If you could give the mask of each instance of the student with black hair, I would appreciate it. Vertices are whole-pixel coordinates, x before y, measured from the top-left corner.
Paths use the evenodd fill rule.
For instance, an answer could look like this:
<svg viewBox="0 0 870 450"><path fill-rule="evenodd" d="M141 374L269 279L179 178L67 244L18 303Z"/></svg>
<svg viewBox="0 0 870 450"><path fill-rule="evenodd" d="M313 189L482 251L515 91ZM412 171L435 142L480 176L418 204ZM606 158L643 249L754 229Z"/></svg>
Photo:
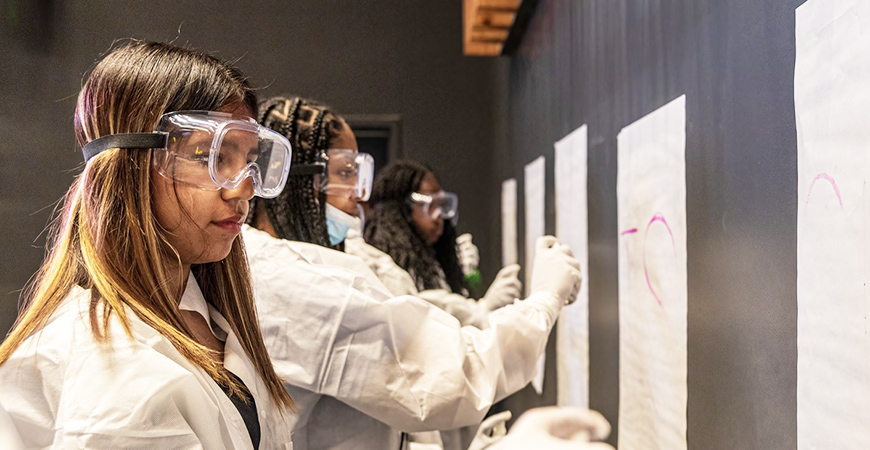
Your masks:
<svg viewBox="0 0 870 450"><path fill-rule="evenodd" d="M255 201L253 224L261 229L244 226L243 233L251 269L261 326L272 362L298 406L299 415L294 434L294 449L381 449L408 448L408 433L479 425L492 404L527 385L536 372L536 361L545 349L547 338L563 304L574 300L580 285L579 263L572 257L569 249L550 236L540 239L530 297L490 314L490 329L462 326L454 317L416 296L394 296L361 259L336 250L333 237L342 229L330 224L328 204L348 215L359 191L349 197L323 178L332 174L330 150L355 150L352 134L346 123L324 106L300 98L277 98L261 103L259 122L285 135L294 147L291 179L285 192L273 199ZM330 197L351 198L345 211L341 202L331 203Z"/></svg>
<svg viewBox="0 0 870 450"><path fill-rule="evenodd" d="M458 196L442 189L439 181L431 169L417 162L406 160L394 163L383 169L375 179L371 200L370 214L365 229L365 241L368 245L387 254L402 269L410 275L413 286L389 283L388 287L394 292L403 293L415 288L420 291L442 290L467 297L469 289L467 279L468 269L465 262L460 260L470 246L476 260L476 248L470 242L470 235L456 236L454 222L458 216ZM488 311L509 303L520 296L521 284L517 276L520 268L516 263L502 269L497 275L489 290L479 302L483 309ZM361 239L348 240L348 248L363 247ZM390 269L386 267L372 268L380 275Z"/></svg>

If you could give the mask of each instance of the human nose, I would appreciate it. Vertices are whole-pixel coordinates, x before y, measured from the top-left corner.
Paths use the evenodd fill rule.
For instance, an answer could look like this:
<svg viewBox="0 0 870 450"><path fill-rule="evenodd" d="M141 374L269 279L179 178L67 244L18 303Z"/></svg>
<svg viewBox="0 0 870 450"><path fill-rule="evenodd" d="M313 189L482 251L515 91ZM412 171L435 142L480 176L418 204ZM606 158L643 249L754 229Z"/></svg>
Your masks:
<svg viewBox="0 0 870 450"><path fill-rule="evenodd" d="M238 184L240 185L233 188L225 188L221 189L221 195L224 200L230 200L235 199L249 201L254 197L254 188L252 176L248 176Z"/></svg>

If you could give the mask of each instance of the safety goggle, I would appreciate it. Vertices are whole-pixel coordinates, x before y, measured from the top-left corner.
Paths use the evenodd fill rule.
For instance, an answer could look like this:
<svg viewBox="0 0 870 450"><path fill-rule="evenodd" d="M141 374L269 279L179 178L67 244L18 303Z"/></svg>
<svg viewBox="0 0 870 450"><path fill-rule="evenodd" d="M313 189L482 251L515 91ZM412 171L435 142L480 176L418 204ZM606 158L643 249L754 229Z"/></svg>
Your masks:
<svg viewBox="0 0 870 450"><path fill-rule="evenodd" d="M179 183L206 190L235 189L248 177L252 177L255 194L265 198L274 198L280 193L286 183L291 163L292 148L288 140L282 135L255 122L252 118L211 111L182 111L169 113L162 116L154 133L134 133L110 135L94 140L82 148L86 162L100 152L114 148L141 149L163 149L152 156L153 166L158 173Z"/></svg>
<svg viewBox="0 0 870 450"><path fill-rule="evenodd" d="M291 175L298 175L309 174L320 175L318 181L320 190L328 195L356 198L360 201L368 201L370 197L373 183L374 167L374 160L371 155L354 150L346 149L328 149L320 158L320 162L306 165L298 164L291 169Z"/></svg>
<svg viewBox="0 0 870 450"><path fill-rule="evenodd" d="M422 211L434 220L440 217L446 220L454 220L458 215L458 198L456 194L450 192L440 191L433 194L412 193L410 196L411 203L420 207Z"/></svg>

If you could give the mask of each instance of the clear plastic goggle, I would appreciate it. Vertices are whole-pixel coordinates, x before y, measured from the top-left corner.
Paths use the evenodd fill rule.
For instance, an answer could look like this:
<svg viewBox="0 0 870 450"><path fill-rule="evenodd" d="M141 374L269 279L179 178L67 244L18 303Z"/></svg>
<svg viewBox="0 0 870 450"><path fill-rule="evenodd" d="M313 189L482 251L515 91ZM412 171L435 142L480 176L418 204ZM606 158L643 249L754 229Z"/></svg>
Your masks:
<svg viewBox="0 0 870 450"><path fill-rule="evenodd" d="M274 198L280 193L286 183L291 163L292 148L288 140L282 135L258 124L250 117L210 111L181 111L162 115L155 133L135 133L104 136L89 143L82 149L86 161L102 151L113 148L146 148L166 150L152 154L153 166L158 173L179 183L206 190L235 189L248 177L252 177L255 194L265 198Z"/></svg>
<svg viewBox="0 0 870 450"><path fill-rule="evenodd" d="M361 201L368 201L371 195L374 171L374 158L369 154L349 149L329 149L320 158L322 162L307 165L297 164L290 173L294 175L310 174L319 175L319 178L315 180L321 192L330 195L357 199Z"/></svg>
<svg viewBox="0 0 870 450"><path fill-rule="evenodd" d="M434 220L440 217L446 220L455 220L458 216L458 197L455 193L440 191L433 194L411 193L410 200L412 204L420 207L422 211Z"/></svg>

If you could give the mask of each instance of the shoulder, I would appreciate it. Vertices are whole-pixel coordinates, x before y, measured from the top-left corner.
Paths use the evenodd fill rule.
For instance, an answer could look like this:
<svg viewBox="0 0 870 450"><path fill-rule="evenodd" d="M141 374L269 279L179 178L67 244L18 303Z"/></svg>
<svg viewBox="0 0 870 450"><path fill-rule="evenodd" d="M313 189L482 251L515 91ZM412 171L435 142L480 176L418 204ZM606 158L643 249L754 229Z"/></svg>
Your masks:
<svg viewBox="0 0 870 450"><path fill-rule="evenodd" d="M111 314L106 331L107 339L103 340L97 338L91 325L90 292L76 286L44 327L25 340L0 368L0 375L16 370L39 371L51 374L55 369L64 371L56 375L87 374L90 370L99 371L99 367L105 368L109 374L130 374L128 367L141 367L145 373L162 368L179 374L190 373L183 365L186 361L162 335L139 319L130 309L126 311L131 335L127 334L117 314ZM98 322L102 322L102 313L98 307L95 313Z"/></svg>
<svg viewBox="0 0 870 450"><path fill-rule="evenodd" d="M418 291L412 277L402 268L386 253L367 243L361 238L355 238L346 242L346 249L349 253L360 257L377 276L384 285L395 295L416 295Z"/></svg>
<svg viewBox="0 0 870 450"><path fill-rule="evenodd" d="M300 259L301 255L290 246L285 244L287 241L273 237L268 233L257 229L249 225L242 225L242 236L245 246L245 252L248 256L248 261L253 265L259 263L267 263L276 259L289 260L293 260Z"/></svg>
<svg viewBox="0 0 870 450"><path fill-rule="evenodd" d="M361 237L353 237L355 238L350 238L345 241L346 251L350 254L357 255L365 259L378 259L389 258L391 262L393 260L389 255L368 243Z"/></svg>
<svg viewBox="0 0 870 450"><path fill-rule="evenodd" d="M67 431L86 430L90 433L123 429L146 429L161 422L166 411L183 412L187 406L197 403L203 408L208 408L209 398L199 379L206 375L192 366L167 340L130 313L132 339L123 329L115 314L110 322L108 341L104 343L95 338L90 326L89 313L90 293L77 287L46 326L26 340L0 368L0 401L13 417L31 417L33 427L49 430L60 427ZM167 403L174 403L172 408L164 408ZM178 419L166 416L166 420Z"/></svg>

